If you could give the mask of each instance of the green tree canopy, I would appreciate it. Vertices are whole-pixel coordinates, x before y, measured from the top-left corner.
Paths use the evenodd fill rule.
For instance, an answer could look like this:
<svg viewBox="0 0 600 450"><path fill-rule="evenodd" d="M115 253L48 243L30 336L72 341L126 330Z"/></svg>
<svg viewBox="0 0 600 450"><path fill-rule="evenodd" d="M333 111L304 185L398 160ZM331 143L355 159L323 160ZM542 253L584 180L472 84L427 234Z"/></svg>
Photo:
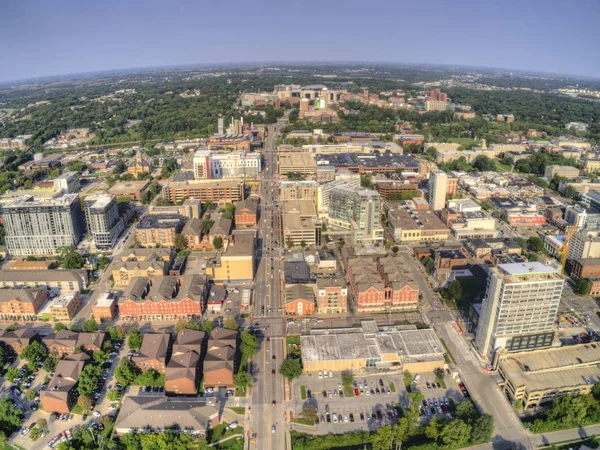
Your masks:
<svg viewBox="0 0 600 450"><path fill-rule="evenodd" d="M85 366L80 375L78 383L77 388L79 394L85 396L90 396L98 389L99 383L99 379L102 374L102 370L101 367L95 364L89 364Z"/></svg>
<svg viewBox="0 0 600 450"><path fill-rule="evenodd" d="M26 360L30 366L35 367L39 363L45 360L48 355L48 351L44 344L37 341L33 341L33 342L24 348L20 355L20 358Z"/></svg>
<svg viewBox="0 0 600 450"><path fill-rule="evenodd" d="M90 319L84 321L81 327L81 331L84 332L95 332L99 330L99 326L98 324L94 318L90 318Z"/></svg>
<svg viewBox="0 0 600 450"><path fill-rule="evenodd" d="M132 327L129 331L128 338L128 344L131 349L138 350L140 349L142 344L143 338L140 332L136 327Z"/></svg>
<svg viewBox="0 0 600 450"><path fill-rule="evenodd" d="M286 378L290 381L301 376L302 374L302 366L300 360L293 358L286 358L281 365L279 372Z"/></svg>

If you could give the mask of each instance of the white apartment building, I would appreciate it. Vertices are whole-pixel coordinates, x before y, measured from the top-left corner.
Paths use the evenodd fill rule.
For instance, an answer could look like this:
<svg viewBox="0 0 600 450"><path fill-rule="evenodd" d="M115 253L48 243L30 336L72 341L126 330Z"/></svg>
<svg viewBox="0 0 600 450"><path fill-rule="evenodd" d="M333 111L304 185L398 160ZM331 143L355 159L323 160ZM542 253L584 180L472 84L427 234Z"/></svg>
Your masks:
<svg viewBox="0 0 600 450"><path fill-rule="evenodd" d="M445 206L448 179L448 175L442 171L437 170L431 172L428 188L429 202L432 210L437 211L442 210Z"/></svg>
<svg viewBox="0 0 600 450"><path fill-rule="evenodd" d="M524 350L551 346L553 338L553 329L565 281L560 274L560 264L546 265L538 262L502 264L489 269L490 273L478 323L475 345L480 354L492 360L496 351L501 348L510 351Z"/></svg>
<svg viewBox="0 0 600 450"><path fill-rule="evenodd" d="M198 150L194 155L193 161L194 167L194 174L196 179L206 179L237 178L256 177L260 172L262 167L261 154L248 153L244 151L228 153L214 153L209 150Z"/></svg>

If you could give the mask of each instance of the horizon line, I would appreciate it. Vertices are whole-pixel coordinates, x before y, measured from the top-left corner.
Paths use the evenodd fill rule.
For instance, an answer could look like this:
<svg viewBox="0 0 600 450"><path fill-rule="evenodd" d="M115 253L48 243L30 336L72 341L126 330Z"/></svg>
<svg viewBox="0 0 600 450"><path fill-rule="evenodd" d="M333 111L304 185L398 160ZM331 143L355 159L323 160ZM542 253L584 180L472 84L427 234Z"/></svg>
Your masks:
<svg viewBox="0 0 600 450"><path fill-rule="evenodd" d="M261 66L269 64L278 65L299 65L314 64L335 66L344 64L349 65L383 65L400 67L430 67L464 69L481 69L489 71L514 72L522 76L524 75L549 76L557 78L571 78L584 81L600 81L600 79L592 76L552 72L539 72L526 69L505 68L486 66L452 64L408 62L374 61L312 60L270 61L259 61L217 62L173 64L154 66L143 66L123 68L92 70L88 71L48 75L0 81L0 85L12 87L28 84L33 84L37 81L41 83L49 82L53 79L68 78L79 79L95 75L106 74L117 74L121 72L141 72L155 70L175 69L216 68L220 66L241 67L250 65Z"/></svg>

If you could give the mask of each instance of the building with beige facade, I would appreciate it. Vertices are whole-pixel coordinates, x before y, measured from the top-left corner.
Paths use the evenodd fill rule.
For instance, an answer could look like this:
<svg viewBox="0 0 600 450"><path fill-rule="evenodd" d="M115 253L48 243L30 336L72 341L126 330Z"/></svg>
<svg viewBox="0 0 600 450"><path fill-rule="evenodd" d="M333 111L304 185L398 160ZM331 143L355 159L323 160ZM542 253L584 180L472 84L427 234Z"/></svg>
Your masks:
<svg viewBox="0 0 600 450"><path fill-rule="evenodd" d="M301 153L283 153L277 155L278 161L278 172L281 176L291 172L308 175L312 175L316 174L316 162L312 154L303 152Z"/></svg>
<svg viewBox="0 0 600 450"><path fill-rule="evenodd" d="M363 321L360 328L350 328L319 330L313 329L310 334L301 336L301 349L304 372L315 373L325 370L338 372L351 371L356 374L368 371L406 370L415 373L431 372L445 366L443 346L432 329L417 330L416 327L388 327L380 329L374 321Z"/></svg>
<svg viewBox="0 0 600 450"><path fill-rule="evenodd" d="M162 195L165 200L175 203L190 198L198 200L202 202L225 203L234 203L244 199L244 182L241 180L216 180L208 179L206 180L193 180L177 182L172 182L163 186Z"/></svg>
<svg viewBox="0 0 600 450"><path fill-rule="evenodd" d="M253 280L254 276L254 263L255 231L236 231L234 232L225 252L219 254L207 264L206 274L212 278L216 283L249 282Z"/></svg>
<svg viewBox="0 0 600 450"><path fill-rule="evenodd" d="M559 396L573 394L580 395L589 394L600 377L600 345L579 344L555 348L516 353L500 352L497 361L498 373L502 379L501 387L509 399L514 405L519 401L524 409L532 409L549 403Z"/></svg>
<svg viewBox="0 0 600 450"><path fill-rule="evenodd" d="M321 223L318 221L315 206L312 200L290 200L281 203L281 227L284 245L290 247L296 247L301 246L303 242L307 246L321 246Z"/></svg>
<svg viewBox="0 0 600 450"><path fill-rule="evenodd" d="M53 322L70 323L75 317L81 308L81 300L79 292L71 292L60 295L51 300L40 313L40 315L49 314Z"/></svg>
<svg viewBox="0 0 600 450"><path fill-rule="evenodd" d="M429 210L417 209L411 205L411 201L404 202L387 202L384 206L387 216L387 229L397 243L418 242L429 242L446 240L450 238L450 230L438 217L435 213Z"/></svg>
<svg viewBox="0 0 600 450"><path fill-rule="evenodd" d="M52 293L80 291L87 287L88 283L87 270L46 270L42 271L24 270L12 270L10 271L0 271L0 289L5 288L14 288L18 289L31 287L32 288L44 287Z"/></svg>
<svg viewBox="0 0 600 450"><path fill-rule="evenodd" d="M316 206L317 202L317 196L318 186L316 181L283 181L278 184L279 190L279 197L280 201L295 200L311 200Z"/></svg>

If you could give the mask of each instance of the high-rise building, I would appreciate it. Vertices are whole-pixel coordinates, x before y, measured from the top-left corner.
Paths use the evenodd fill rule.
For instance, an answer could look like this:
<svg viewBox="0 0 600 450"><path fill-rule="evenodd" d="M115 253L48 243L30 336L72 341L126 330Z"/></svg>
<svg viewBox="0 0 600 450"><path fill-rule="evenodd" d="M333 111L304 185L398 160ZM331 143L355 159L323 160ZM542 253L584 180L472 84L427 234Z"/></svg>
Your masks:
<svg viewBox="0 0 600 450"><path fill-rule="evenodd" d="M224 118L220 117L218 119L218 135L222 136L223 134L224 136Z"/></svg>
<svg viewBox="0 0 600 450"><path fill-rule="evenodd" d="M434 211L442 210L445 206L448 180L448 175L442 171L437 170L430 173L429 186L428 190L429 194L429 204Z"/></svg>
<svg viewBox="0 0 600 450"><path fill-rule="evenodd" d="M39 198L29 195L18 197L3 206L1 213L6 233L6 244L8 253L14 256L41 255L52 255L57 253L57 248L66 246L77 245L85 230L79 197L77 194L64 194L60 193L50 198Z"/></svg>
<svg viewBox="0 0 600 450"><path fill-rule="evenodd" d="M194 175L195 179L211 179L210 168L210 164L211 150L197 150L194 155L193 159Z"/></svg>
<svg viewBox="0 0 600 450"><path fill-rule="evenodd" d="M330 193L328 216L331 224L352 231L354 243L371 243L383 241L383 230L380 220L380 215L381 197L377 191L354 187L349 185L344 185L333 188Z"/></svg>
<svg viewBox="0 0 600 450"><path fill-rule="evenodd" d="M573 261L590 258L600 258L600 238L598 232L586 231L578 231L573 234L569 243L567 258L569 261Z"/></svg>
<svg viewBox="0 0 600 450"><path fill-rule="evenodd" d="M89 196L84 199L84 205L86 222L88 231L91 235L98 250L107 250L111 249L124 229L124 224L122 219L119 214L116 196L105 194L100 194L96 196Z"/></svg>
<svg viewBox="0 0 600 450"><path fill-rule="evenodd" d="M551 346L553 338L553 326L556 318L564 284L564 280L560 274L561 269L559 265L546 265L539 262L501 264L489 270L486 293L482 304L475 341L476 347L482 356L493 358L495 351L501 348L508 351L516 351Z"/></svg>

